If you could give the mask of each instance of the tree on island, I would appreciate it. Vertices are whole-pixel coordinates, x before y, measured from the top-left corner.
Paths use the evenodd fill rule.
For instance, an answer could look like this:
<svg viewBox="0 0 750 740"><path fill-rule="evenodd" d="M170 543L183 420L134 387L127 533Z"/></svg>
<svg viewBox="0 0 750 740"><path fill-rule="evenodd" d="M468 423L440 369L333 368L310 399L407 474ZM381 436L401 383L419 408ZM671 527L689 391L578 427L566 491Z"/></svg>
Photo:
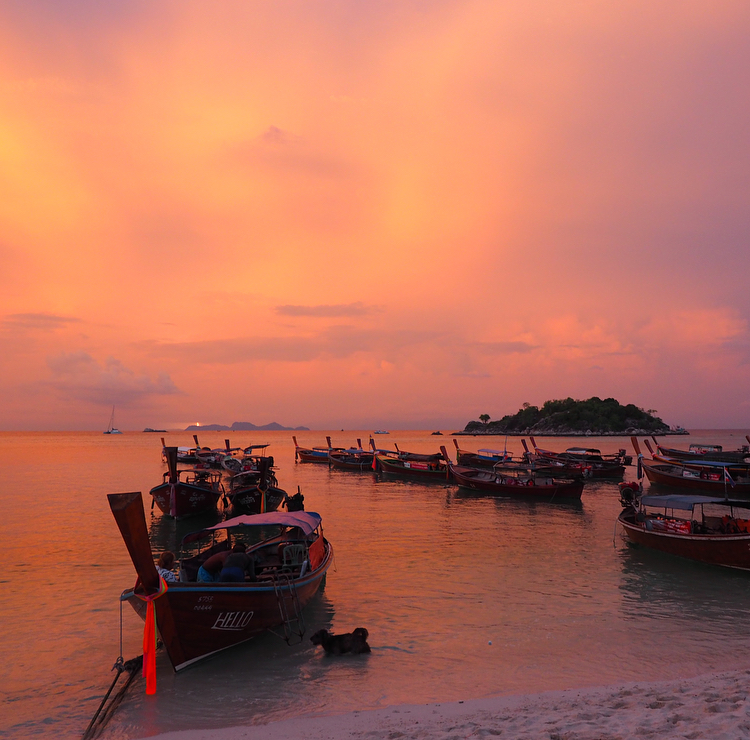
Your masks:
<svg viewBox="0 0 750 740"><path fill-rule="evenodd" d="M490 420L490 415L485 413L486 414L482 414L478 417L482 423L486 426Z"/></svg>

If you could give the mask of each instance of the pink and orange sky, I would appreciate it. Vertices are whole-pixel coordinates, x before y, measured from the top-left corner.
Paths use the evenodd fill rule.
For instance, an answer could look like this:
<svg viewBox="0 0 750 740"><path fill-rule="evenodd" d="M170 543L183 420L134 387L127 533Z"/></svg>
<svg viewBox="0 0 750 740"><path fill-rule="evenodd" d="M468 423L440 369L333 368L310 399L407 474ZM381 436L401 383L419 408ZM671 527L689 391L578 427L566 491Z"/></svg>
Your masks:
<svg viewBox="0 0 750 740"><path fill-rule="evenodd" d="M495 418L552 398L611 397L657 411L667 423L695 427L750 427L750 246L750 3L738 1L468 0L194 1L4 0L0 9L0 430L104 429L114 404L120 429L245 421L327 428L456 428L485 412Z"/></svg>

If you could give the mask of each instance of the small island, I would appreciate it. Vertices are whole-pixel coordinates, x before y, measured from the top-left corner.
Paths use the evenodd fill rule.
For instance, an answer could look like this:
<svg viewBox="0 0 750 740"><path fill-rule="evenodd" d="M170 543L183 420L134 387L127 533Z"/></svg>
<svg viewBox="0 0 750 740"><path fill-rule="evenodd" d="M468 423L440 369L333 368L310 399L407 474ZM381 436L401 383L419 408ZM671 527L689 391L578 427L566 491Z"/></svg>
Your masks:
<svg viewBox="0 0 750 740"><path fill-rule="evenodd" d="M233 422L232 426L220 425L222 424L190 425L184 430L193 432L202 431L302 431L310 431L307 427L302 426L294 427L289 427L283 426L275 422L259 426L249 422Z"/></svg>
<svg viewBox="0 0 750 740"><path fill-rule="evenodd" d="M527 403L514 415L506 415L501 420L491 421L489 414L482 414L477 421L470 421L462 432L454 433L460 435L508 435L513 436L533 434L543 436L612 436L689 434L681 427L672 428L657 417L655 409L645 410L632 404L622 405L613 398L601 399L595 396L586 400L575 400L571 398L560 400L548 400L540 408Z"/></svg>

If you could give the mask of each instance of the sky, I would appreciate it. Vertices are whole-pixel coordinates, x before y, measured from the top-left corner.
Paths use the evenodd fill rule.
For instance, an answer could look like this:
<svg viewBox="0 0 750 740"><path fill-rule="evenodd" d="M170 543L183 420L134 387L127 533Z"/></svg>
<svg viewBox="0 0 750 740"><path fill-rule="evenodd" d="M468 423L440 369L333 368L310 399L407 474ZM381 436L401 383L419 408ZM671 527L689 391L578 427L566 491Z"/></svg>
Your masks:
<svg viewBox="0 0 750 740"><path fill-rule="evenodd" d="M121 429L246 421L323 429L459 428L485 412L495 419L554 398L612 397L656 412L667 424L698 428L750 428L750 248L750 5L744 0L525 0L289 0L261 1L4 0L0 13L0 430L95 430L106 428L112 406Z"/></svg>

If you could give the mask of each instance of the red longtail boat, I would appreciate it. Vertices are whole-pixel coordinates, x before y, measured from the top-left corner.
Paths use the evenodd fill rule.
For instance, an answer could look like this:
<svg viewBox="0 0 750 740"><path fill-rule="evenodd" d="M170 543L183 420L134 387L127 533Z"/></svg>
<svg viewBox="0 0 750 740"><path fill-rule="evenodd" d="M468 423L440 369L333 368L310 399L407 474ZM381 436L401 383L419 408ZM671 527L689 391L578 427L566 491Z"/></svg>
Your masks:
<svg viewBox="0 0 750 740"><path fill-rule="evenodd" d="M157 628L174 669L180 670L202 659L246 641L268 629L281 627L288 642L295 636L301 639L304 632L303 608L318 591L332 562L333 552L331 545L323 536L320 515L310 512L279 512L237 517L187 536L183 543L201 541L226 529L227 539L212 545L192 558L180 561L180 581L164 584L156 569L146 526L141 493L108 494L109 504L138 576L137 586L122 593L121 600L129 602L140 616L146 617L146 599L161 593L154 601ZM256 579L243 582L196 582L199 566L211 555L226 548L250 526L278 528L279 534L246 548L255 563Z"/></svg>
<svg viewBox="0 0 750 740"><path fill-rule="evenodd" d="M750 570L750 502L692 494L656 495L641 496L630 492L621 498L623 509L617 518L628 538L634 543L671 554L705 563L746 570Z"/></svg>

